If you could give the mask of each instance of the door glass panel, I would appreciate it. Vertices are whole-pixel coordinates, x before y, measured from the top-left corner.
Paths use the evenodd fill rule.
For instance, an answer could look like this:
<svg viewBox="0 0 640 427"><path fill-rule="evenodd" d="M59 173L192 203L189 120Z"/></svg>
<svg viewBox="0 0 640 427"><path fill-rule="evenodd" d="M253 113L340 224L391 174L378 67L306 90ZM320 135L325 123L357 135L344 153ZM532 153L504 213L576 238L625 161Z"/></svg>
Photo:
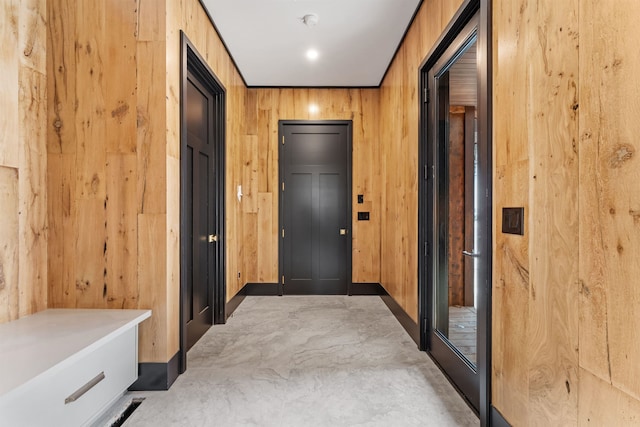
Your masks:
<svg viewBox="0 0 640 427"><path fill-rule="evenodd" d="M476 38L474 35L460 50L451 63L436 76L437 122L437 183L435 187L436 221L435 239L437 243L436 262L434 271L435 287L434 322L438 334L460 355L472 366L476 366L477 326L477 288L478 278L476 264L478 201L477 125L476 126L477 95Z"/></svg>

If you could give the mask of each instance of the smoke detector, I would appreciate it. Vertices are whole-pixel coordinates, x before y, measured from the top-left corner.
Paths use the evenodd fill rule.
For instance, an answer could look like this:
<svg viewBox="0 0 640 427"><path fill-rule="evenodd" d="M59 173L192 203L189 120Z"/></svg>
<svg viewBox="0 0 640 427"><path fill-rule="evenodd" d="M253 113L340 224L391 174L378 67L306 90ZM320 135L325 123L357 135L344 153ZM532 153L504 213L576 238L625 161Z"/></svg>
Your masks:
<svg viewBox="0 0 640 427"><path fill-rule="evenodd" d="M316 26L319 20L319 19L318 15L314 14L307 14L300 18L301 22L307 26L308 27L312 27Z"/></svg>

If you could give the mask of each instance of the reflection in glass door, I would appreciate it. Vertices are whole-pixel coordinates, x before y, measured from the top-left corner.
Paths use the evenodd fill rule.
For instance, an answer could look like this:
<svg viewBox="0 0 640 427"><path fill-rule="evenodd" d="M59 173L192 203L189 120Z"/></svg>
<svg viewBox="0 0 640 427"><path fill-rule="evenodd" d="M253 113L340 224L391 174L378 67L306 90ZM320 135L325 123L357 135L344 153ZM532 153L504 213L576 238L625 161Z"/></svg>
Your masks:
<svg viewBox="0 0 640 427"><path fill-rule="evenodd" d="M451 85L451 74L455 74L460 63L456 62L439 81L440 85L441 103L450 105L444 112L447 117L448 129L441 136L448 134L448 141L437 145L441 161L437 192L437 213L438 229L437 255L441 268L434 270L436 284L435 292L436 308L435 319L436 330L472 365L476 366L477 328L476 291L477 277L475 265L476 254L477 202L477 143L476 110L475 105L462 105L473 101L461 99L455 87L444 89L445 84ZM465 56L474 53L475 43L469 46ZM448 92L449 98L441 95L451 88Z"/></svg>

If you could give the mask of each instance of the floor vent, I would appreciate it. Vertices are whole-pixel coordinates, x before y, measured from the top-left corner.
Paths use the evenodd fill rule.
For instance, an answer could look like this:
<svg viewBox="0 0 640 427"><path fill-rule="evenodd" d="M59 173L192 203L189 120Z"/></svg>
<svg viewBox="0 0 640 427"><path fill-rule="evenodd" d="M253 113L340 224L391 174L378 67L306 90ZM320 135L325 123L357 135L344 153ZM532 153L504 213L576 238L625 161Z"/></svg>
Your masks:
<svg viewBox="0 0 640 427"><path fill-rule="evenodd" d="M142 403L145 398L134 398L124 410L120 416L111 424L111 427L121 427L124 423L138 407Z"/></svg>

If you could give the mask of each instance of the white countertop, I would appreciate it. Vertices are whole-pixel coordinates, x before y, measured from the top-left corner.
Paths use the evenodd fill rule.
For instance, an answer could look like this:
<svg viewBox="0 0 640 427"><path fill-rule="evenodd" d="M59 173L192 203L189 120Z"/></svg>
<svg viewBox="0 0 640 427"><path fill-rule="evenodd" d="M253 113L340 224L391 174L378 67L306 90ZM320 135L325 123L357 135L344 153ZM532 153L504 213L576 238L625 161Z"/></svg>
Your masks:
<svg viewBox="0 0 640 427"><path fill-rule="evenodd" d="M76 309L49 309L11 322L0 324L0 397L9 392L23 385L32 379L48 371L52 374L77 360L105 342L121 334L151 316L151 310Z"/></svg>

